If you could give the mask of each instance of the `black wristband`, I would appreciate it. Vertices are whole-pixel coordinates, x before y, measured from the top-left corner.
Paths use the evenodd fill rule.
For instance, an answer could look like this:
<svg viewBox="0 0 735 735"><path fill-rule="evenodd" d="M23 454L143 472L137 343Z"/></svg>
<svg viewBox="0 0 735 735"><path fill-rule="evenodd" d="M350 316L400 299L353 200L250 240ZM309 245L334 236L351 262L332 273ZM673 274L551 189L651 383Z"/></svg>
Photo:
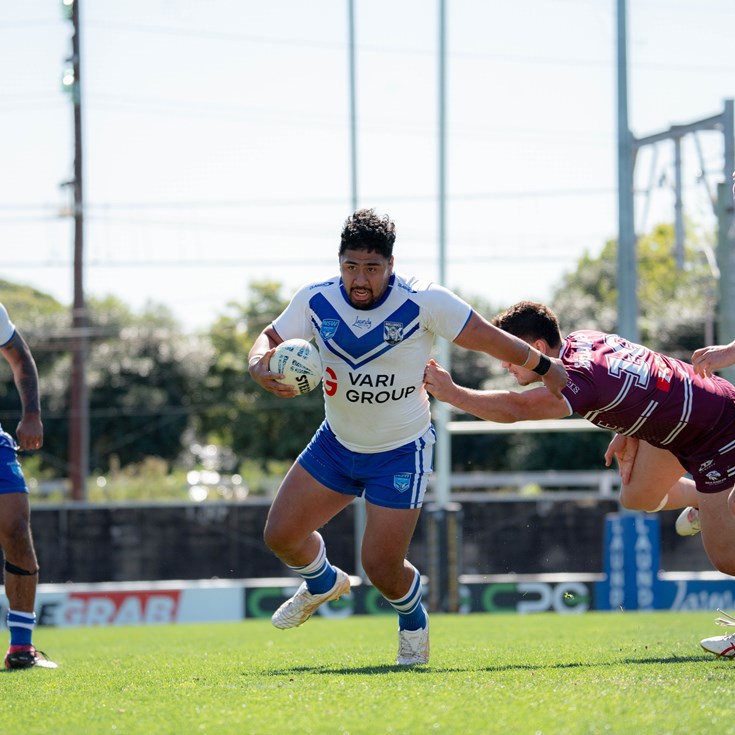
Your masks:
<svg viewBox="0 0 735 735"><path fill-rule="evenodd" d="M551 361L545 354L540 354L539 362L536 367L531 370L539 375L545 375L551 367Z"/></svg>

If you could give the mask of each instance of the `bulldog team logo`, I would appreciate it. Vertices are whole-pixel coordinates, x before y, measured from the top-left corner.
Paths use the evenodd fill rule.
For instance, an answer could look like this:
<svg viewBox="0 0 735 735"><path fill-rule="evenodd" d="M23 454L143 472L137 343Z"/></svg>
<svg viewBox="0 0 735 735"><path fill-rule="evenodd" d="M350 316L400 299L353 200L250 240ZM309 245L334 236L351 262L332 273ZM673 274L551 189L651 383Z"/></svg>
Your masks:
<svg viewBox="0 0 735 735"><path fill-rule="evenodd" d="M327 341L335 336L340 323L340 321L336 319L323 319L320 329L320 335L323 340Z"/></svg>
<svg viewBox="0 0 735 735"><path fill-rule="evenodd" d="M383 332L385 341L389 344L397 344L403 340L403 323L389 322L385 321L384 324L384 328Z"/></svg>
<svg viewBox="0 0 735 735"><path fill-rule="evenodd" d="M409 489L411 485L412 479L412 473L402 473L394 475L394 487L397 491L402 493Z"/></svg>

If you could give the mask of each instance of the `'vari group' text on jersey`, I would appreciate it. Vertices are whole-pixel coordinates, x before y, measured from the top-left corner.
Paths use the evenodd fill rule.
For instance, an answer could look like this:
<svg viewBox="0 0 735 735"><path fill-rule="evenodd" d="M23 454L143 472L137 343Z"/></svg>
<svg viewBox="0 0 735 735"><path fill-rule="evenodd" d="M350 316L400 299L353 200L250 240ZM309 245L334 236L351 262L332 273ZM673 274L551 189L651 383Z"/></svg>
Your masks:
<svg viewBox="0 0 735 735"><path fill-rule="evenodd" d="M325 369L323 385L327 421L341 443L353 452L374 453L394 449L423 435L431 423L428 397L423 387L423 373L431 351L434 334L453 341L463 329L471 314L471 307L450 291L438 285L401 277L394 273L384 296L369 309L356 309L350 304L339 277L302 287L285 310L272 324L281 339L314 339L319 349Z"/></svg>

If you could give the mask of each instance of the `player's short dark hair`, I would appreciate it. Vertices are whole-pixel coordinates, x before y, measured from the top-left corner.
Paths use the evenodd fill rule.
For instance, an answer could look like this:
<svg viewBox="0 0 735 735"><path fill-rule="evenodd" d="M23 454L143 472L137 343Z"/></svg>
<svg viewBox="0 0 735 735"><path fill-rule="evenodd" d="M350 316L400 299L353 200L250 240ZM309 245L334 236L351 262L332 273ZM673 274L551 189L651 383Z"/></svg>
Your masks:
<svg viewBox="0 0 735 735"><path fill-rule="evenodd" d="M561 346L562 339L557 317L552 310L543 304L530 301L520 301L494 317L491 324L527 342L531 342L537 339L544 339L552 349Z"/></svg>
<svg viewBox="0 0 735 735"><path fill-rule="evenodd" d="M374 251L388 259L392 256L393 246L396 238L395 223L386 215L380 215L373 208L357 210L346 219L342 231L339 252L340 257L347 250L357 250Z"/></svg>

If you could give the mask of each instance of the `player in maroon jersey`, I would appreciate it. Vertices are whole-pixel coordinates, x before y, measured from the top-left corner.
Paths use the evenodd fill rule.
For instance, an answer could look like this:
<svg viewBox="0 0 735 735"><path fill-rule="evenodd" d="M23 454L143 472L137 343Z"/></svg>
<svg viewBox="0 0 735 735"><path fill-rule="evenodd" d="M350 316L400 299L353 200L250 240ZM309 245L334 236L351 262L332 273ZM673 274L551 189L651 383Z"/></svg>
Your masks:
<svg viewBox="0 0 735 735"><path fill-rule="evenodd" d="M605 456L608 466L615 455L622 479L621 504L628 509L654 511L692 506L699 509L703 545L714 567L728 575L735 575L735 492L735 386L701 366L697 368L614 335L592 330L575 331L562 339L556 315L545 305L524 300L501 313L492 321L496 326L518 337L547 356L560 358L569 376L560 400L543 386L520 392L502 390L476 391L456 385L448 372L431 360L426 368L424 380L427 391L434 397L485 420L508 423L524 420L560 419L575 413L616 434ZM721 656L735 657L735 635L706 639L701 642L704 649ZM538 376L526 368L502 363L522 387L538 382Z"/></svg>
<svg viewBox="0 0 735 735"><path fill-rule="evenodd" d="M735 386L721 378L700 376L691 365L630 342L616 335L589 330L575 331L562 339L556 316L545 305L521 301L496 317L493 324L521 338L549 357L560 357L569 376L561 401L542 386L528 391L475 391L457 386L446 371L432 361L425 370L425 387L436 398L484 419L499 422L563 418L574 413L622 437L609 451L608 463L613 455L618 459L622 476L621 503L628 509L654 511L695 506L701 510L703 545L716 569L735 576L735 549L730 541L735 533L735 516L728 507L728 497L735 482ZM537 376L525 368L502 363L523 387L538 381Z"/></svg>

